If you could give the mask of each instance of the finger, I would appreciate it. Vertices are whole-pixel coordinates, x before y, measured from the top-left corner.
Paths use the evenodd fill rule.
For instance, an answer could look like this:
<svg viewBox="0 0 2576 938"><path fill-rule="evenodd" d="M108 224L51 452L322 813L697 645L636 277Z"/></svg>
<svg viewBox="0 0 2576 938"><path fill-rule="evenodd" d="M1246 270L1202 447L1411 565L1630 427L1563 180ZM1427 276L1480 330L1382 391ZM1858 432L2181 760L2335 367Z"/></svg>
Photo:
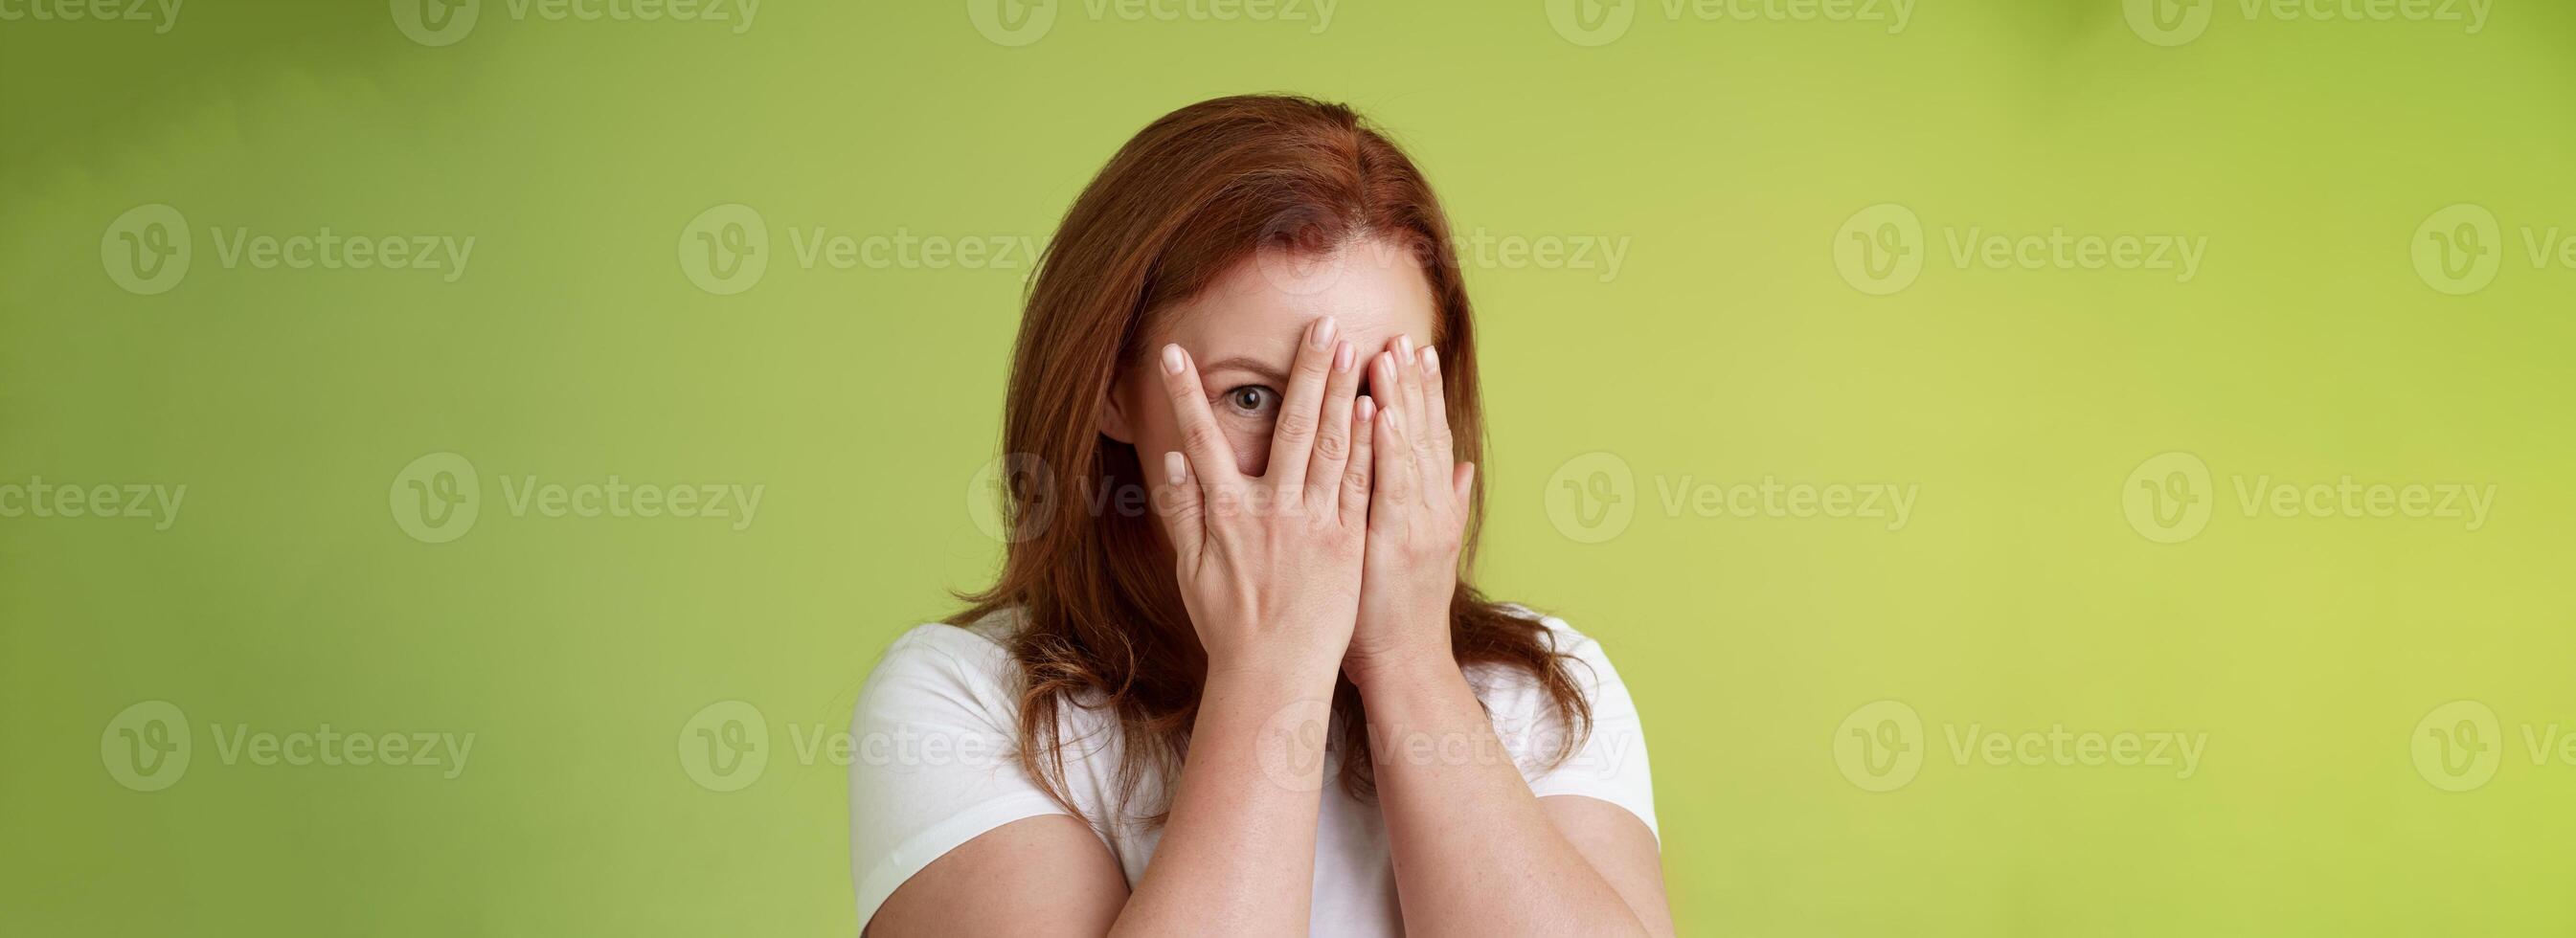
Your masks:
<svg viewBox="0 0 2576 938"><path fill-rule="evenodd" d="M1387 349L1374 356L1371 362L1370 386L1372 395L1377 399L1381 412L1392 411L1401 413L1407 409L1401 350L1391 341Z"/></svg>
<svg viewBox="0 0 2576 938"><path fill-rule="evenodd" d="M1456 504L1462 508L1470 503L1476 469L1475 464L1471 462L1460 462L1453 468L1452 492Z"/></svg>
<svg viewBox="0 0 2576 938"><path fill-rule="evenodd" d="M1283 398L1264 477L1281 494L1302 494L1315 437L1323 390L1333 354L1336 320L1329 315L1310 323L1301 341Z"/></svg>
<svg viewBox="0 0 2576 938"><path fill-rule="evenodd" d="M1330 505L1349 467L1354 433L1354 398L1359 382L1359 370L1356 365L1356 349L1346 341L1336 342L1318 419L1312 458L1306 469L1307 503L1318 505Z"/></svg>
<svg viewBox="0 0 2576 938"><path fill-rule="evenodd" d="M1426 448L1435 457L1431 469L1436 470L1441 463L1455 463L1457 457L1446 411L1447 406L1443 381L1435 348L1427 345L1421 348L1420 382L1423 389L1425 409L1421 426Z"/></svg>
<svg viewBox="0 0 2576 938"><path fill-rule="evenodd" d="M1422 390L1420 363L1416 347L1409 335L1398 336L1398 355L1396 363L1403 392L1403 418L1408 440L1420 448L1426 441L1426 435L1418 431L1428 426Z"/></svg>
<svg viewBox="0 0 2576 938"><path fill-rule="evenodd" d="M1177 556L1186 562L1197 557L1204 540L1204 502L1199 487L1190 475L1187 458L1180 451L1164 451L1164 476L1161 497L1166 532Z"/></svg>
<svg viewBox="0 0 2576 938"><path fill-rule="evenodd" d="M1403 428L1407 441L1416 454L1416 466L1422 493L1425 497L1438 495L1448 481L1449 461L1434 449L1436 441L1429 431L1432 421L1431 415L1440 402L1426 392L1426 376L1421 362L1429 347L1415 348L1409 335L1401 338L1401 347L1404 353L1398 362L1406 399Z"/></svg>
<svg viewBox="0 0 2576 938"><path fill-rule="evenodd" d="M1161 369L1167 394L1193 478L1198 482L1203 496L1214 497L1241 484L1241 476L1227 440L1215 421L1199 375L1189 355L1176 344L1167 344L1162 351Z"/></svg>
<svg viewBox="0 0 2576 938"><path fill-rule="evenodd" d="M1342 514L1346 523L1366 523L1373 494L1373 462L1375 419L1378 409L1370 396L1363 395L1356 398L1351 415L1349 431L1353 438L1352 449L1347 469L1341 483Z"/></svg>
<svg viewBox="0 0 2576 938"><path fill-rule="evenodd" d="M1405 523L1404 513L1417 497L1418 478L1415 453L1406 436L1409 432L1398 407L1379 407L1372 445L1375 458L1373 496L1369 522L1373 529L1400 527Z"/></svg>
<svg viewBox="0 0 2576 938"><path fill-rule="evenodd" d="M1410 451L1418 446L1409 428L1420 425L1415 412L1418 408L1418 382L1414 381L1409 338L1399 337L1390 343L1390 349L1379 356L1378 372L1372 379L1373 387L1383 389L1381 410L1395 415L1406 428L1407 447ZM1413 452L1404 462L1410 472L1420 463L1418 452ZM1389 483L1384 466L1380 465L1378 477L1381 488Z"/></svg>

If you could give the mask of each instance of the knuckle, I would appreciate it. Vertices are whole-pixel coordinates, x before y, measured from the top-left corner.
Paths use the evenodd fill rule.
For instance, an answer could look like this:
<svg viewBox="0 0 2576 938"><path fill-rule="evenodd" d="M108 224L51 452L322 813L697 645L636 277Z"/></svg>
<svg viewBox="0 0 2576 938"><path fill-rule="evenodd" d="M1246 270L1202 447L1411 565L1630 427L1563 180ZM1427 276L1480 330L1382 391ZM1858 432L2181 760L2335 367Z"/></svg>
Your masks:
<svg viewBox="0 0 2576 938"><path fill-rule="evenodd" d="M1277 430L1280 439L1284 441L1302 442L1314 436L1316 429L1312 408L1291 408L1283 412Z"/></svg>
<svg viewBox="0 0 2576 938"><path fill-rule="evenodd" d="M1220 434L1212 424L1201 422L1193 422L1181 429L1182 437L1185 448L1192 451L1203 451L1213 449L1220 439Z"/></svg>
<svg viewBox="0 0 2576 938"><path fill-rule="evenodd" d="M1328 460L1339 461L1348 456L1349 442L1345 435L1332 432L1323 432L1318 435L1313 444L1316 455Z"/></svg>

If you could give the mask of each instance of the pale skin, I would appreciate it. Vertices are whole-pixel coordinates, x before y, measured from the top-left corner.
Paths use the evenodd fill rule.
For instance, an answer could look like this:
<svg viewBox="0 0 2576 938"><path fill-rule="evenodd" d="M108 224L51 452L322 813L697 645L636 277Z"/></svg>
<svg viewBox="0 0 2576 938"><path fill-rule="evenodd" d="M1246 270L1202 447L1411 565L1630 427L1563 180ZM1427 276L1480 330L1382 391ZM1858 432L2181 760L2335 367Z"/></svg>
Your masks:
<svg viewBox="0 0 2576 938"><path fill-rule="evenodd" d="M1360 689L1375 739L1466 740L1469 753L1499 750L1491 724L1452 657L1447 624L1474 466L1455 462L1431 336L1436 307L1426 278L1401 248L1370 238L1292 268L1248 262L1163 318L1162 349L1119 375L1102 411L1102 432L1135 447L1156 495L1183 598L1210 664L1206 687L1160 843L1132 893L1115 859L1084 822L1062 814L1023 819L982 834L930 863L892 894L866 926L870 935L1304 934L1308 928L1322 778L1321 734L1282 731L1285 723L1322 716L1339 673ZM1409 758L1382 746L1374 766L1405 931L1417 934L1672 934L1655 836L1632 813L1580 795L1537 798L1508 760Z"/></svg>

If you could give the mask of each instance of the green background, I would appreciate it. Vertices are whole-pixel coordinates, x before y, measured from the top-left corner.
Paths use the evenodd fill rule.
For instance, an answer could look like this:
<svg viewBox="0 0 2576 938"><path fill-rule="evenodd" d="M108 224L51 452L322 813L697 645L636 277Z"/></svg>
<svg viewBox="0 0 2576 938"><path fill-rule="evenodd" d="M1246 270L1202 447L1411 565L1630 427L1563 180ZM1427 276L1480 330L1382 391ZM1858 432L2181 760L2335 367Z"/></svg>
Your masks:
<svg viewBox="0 0 2576 938"><path fill-rule="evenodd" d="M888 640L987 580L1001 552L970 511L991 458L1025 264L799 265L791 231L1039 240L1121 140L1168 109L1217 94L1284 89L1352 103L1397 132L1466 231L1627 243L1620 270L1471 261L1495 442L1481 583L1564 616L1607 646L1646 715L1673 909L1690 934L2576 934L2576 763L2525 746L2574 731L2570 267L2527 258L2523 232L2576 231L2570 100L2576 9L2498 0L2486 24L2302 20L2219 2L2187 43L2153 44L2115 1L1918 3L1905 26L1763 15L1705 21L1634 0L1616 37L1554 29L1545 4L1342 2L1315 22L1131 19L1064 0L1034 43L989 39L961 3L764 2L746 32L727 23L517 18L498 0L451 46L413 42L385 3L197 3L171 23L0 21L0 481L187 485L175 519L0 516L0 931L21 934L796 934L852 932L843 767L796 744L844 728L856 687ZM464 273L225 266L209 232L308 233L475 236ZM1958 265L1945 239L1970 231L2205 237L2198 272ZM228 763L212 732L318 730L477 734L464 769ZM503 485L504 481L761 485L754 520L513 515ZM2494 485L2486 521L2245 513L2234 484ZM1951 735L2068 731L2206 734L2198 768L1962 762ZM1667 511L1666 490L1762 482L1917 487L1909 521ZM770 265L751 290L720 296L692 284L676 255L693 217L732 202L765 219ZM479 470L479 520L446 544L409 537L389 492L424 453L458 453ZM1892 201L1920 219L1920 277L1872 296L1837 272L1838 228L1862 208ZM193 266L164 294L121 290L101 246L120 214L155 203L185 214ZM2494 281L2450 297L2409 259L2428 215L2459 202L2499 218ZM2123 513L2141 463L2173 450L2205 462L2207 529L2170 544ZM684 761L701 707L741 700L766 722L767 765L740 791L701 784ZM1883 698L1919 714L1919 775L1887 792L1848 779L1844 718ZM166 790L121 785L111 720L154 699L185 712L193 761ZM2487 708L2492 776L2462 792L2437 788L2417 721L2455 699ZM1615 530L1568 525L1560 468L1599 451L1633 516Z"/></svg>

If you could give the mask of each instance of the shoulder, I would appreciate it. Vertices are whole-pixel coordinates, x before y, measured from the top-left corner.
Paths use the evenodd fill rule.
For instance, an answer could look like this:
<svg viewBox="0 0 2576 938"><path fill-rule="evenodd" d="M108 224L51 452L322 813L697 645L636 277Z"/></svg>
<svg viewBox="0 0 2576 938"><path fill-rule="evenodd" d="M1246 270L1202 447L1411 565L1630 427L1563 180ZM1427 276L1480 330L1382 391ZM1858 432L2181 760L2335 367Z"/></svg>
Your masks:
<svg viewBox="0 0 2576 938"><path fill-rule="evenodd" d="M919 718L936 712L1004 726L1016 720L1018 666L1006 644L1017 620L1007 614L996 614L970 624L929 623L913 627L892 640L872 670L858 699L857 718L864 723L872 716L880 718Z"/></svg>
<svg viewBox="0 0 2576 938"><path fill-rule="evenodd" d="M1543 628L1538 637L1557 657L1554 665L1582 696L1585 706L1597 718L1606 709L1626 708L1628 694L1602 643L1561 618L1519 604L1496 604L1503 613L1536 623ZM1559 706L1536 674L1513 664L1480 662L1461 669L1473 690L1501 730L1525 733L1563 730Z"/></svg>
<svg viewBox="0 0 2576 938"><path fill-rule="evenodd" d="M1488 710L1497 734L1537 796L1580 795L1624 807L1643 821L1650 833L1656 830L1650 768L1643 725L1634 700L1599 642L1558 618L1517 606L1504 606L1505 611L1540 622L1563 675L1581 695L1585 713L1579 725L1568 725L1553 698L1535 677L1518 668L1486 668L1487 676L1479 683L1473 667L1468 672Z"/></svg>
<svg viewBox="0 0 2576 938"><path fill-rule="evenodd" d="M1607 653L1597 640L1559 617L1515 603L1498 603L1494 608L1510 616L1535 623L1544 628L1539 637L1549 650L1558 655L1569 679L1589 693L1605 681L1616 681ZM1537 688L1535 677L1519 667L1489 663L1472 665L1464 669L1472 684L1482 691L1489 687L1499 690L1524 686L1534 692Z"/></svg>

